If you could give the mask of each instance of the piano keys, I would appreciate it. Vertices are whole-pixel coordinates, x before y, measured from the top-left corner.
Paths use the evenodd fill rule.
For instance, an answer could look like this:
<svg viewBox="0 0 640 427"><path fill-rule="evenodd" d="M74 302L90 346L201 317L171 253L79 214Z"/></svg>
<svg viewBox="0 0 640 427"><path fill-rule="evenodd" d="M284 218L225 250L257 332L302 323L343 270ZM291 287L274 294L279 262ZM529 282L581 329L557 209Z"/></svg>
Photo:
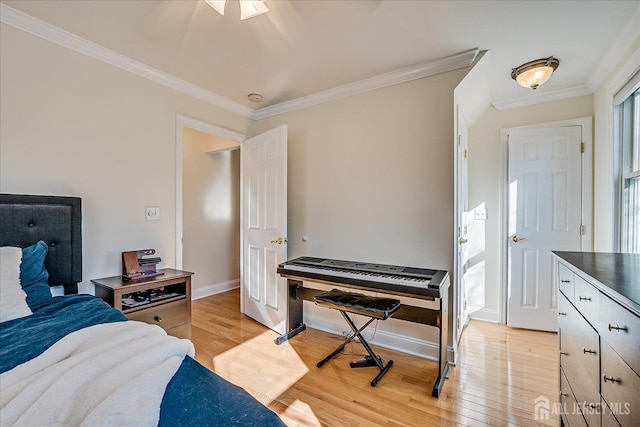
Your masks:
<svg viewBox="0 0 640 427"><path fill-rule="evenodd" d="M446 272L430 269L339 260L309 257L301 257L279 265L277 272L284 277L297 277L303 279L332 284L339 284L367 290L378 290L397 295L402 295L412 297L430 297L426 299L440 298L440 290L443 285Z"/></svg>
<svg viewBox="0 0 640 427"><path fill-rule="evenodd" d="M447 358L448 316L448 295L450 283L449 276L446 271L431 269L329 259L313 257L300 257L279 265L277 271L282 277L286 278L288 290L286 332L275 340L278 345L307 329L303 319L303 301L314 301L314 296L325 291L312 288L312 283L318 282L342 287L358 289L433 301L438 302L438 310L405 304L394 314L393 318L431 326L439 329L438 376L433 387L432 396L438 397L449 369Z"/></svg>

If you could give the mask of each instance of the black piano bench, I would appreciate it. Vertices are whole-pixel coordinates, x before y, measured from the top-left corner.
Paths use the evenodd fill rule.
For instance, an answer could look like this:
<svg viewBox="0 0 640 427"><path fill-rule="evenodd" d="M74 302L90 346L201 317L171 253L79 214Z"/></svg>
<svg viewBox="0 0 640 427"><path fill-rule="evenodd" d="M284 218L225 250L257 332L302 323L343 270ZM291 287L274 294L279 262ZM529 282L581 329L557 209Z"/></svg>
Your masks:
<svg viewBox="0 0 640 427"><path fill-rule="evenodd" d="M351 368L371 366L377 366L380 371L370 384L374 387L394 363L390 359L385 366L381 357L377 356L361 334L366 327L375 320L385 320L393 315L401 307L401 302L396 299L366 296L362 294L345 292L337 289L315 295L315 301L316 305L337 310L340 312L353 331L339 347L317 364L317 368L321 367L332 358L344 350L346 345L357 337L369 354L364 360L351 363ZM359 330L346 313L352 313L365 316L370 318Z"/></svg>

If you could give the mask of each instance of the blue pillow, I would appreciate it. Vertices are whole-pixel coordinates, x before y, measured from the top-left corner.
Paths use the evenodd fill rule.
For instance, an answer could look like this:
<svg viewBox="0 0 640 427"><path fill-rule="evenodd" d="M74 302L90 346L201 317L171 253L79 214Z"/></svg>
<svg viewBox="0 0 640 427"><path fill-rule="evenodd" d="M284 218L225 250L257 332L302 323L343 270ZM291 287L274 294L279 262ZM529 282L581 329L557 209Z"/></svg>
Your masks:
<svg viewBox="0 0 640 427"><path fill-rule="evenodd" d="M27 296L26 301L32 311L42 304L51 300L52 298L48 282L49 274L45 267L44 262L48 251L48 247L46 243L42 241L38 241L37 243L22 250L22 261L20 265L20 280L22 288Z"/></svg>

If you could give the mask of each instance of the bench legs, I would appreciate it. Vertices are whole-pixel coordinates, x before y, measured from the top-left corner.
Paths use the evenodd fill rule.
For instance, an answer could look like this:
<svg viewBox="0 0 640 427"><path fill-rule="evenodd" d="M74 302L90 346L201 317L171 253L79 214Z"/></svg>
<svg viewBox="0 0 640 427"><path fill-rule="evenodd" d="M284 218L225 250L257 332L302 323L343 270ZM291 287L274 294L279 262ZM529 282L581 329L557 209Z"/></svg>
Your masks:
<svg viewBox="0 0 640 427"><path fill-rule="evenodd" d="M393 361L389 360L386 366L383 363L382 358L376 355L370 346L362 336L361 333L369 324L373 322L374 318L370 318L361 328L358 328L344 311L340 311L343 317L352 329L353 333L339 346L331 353L319 362L317 364L318 368L322 367L325 363L344 350L345 346L357 337L360 343L364 346L370 357L380 371L378 375L370 382L371 386L374 387L389 369L393 365ZM364 365L356 366L352 365L352 367L374 366L370 364L362 364Z"/></svg>

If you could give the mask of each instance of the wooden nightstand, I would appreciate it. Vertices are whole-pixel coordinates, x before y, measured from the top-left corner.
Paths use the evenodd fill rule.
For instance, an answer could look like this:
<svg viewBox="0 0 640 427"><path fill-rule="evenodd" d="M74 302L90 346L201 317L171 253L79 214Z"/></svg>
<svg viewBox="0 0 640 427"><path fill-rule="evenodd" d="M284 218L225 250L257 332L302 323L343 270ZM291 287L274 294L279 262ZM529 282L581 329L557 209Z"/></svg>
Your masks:
<svg viewBox="0 0 640 427"><path fill-rule="evenodd" d="M181 338L191 338L191 277L194 273L172 269L161 269L162 275L147 279L131 281L126 281L120 276L91 280L95 287L95 294L113 307L121 311L131 320L135 320L157 325L166 330L168 334Z"/></svg>

